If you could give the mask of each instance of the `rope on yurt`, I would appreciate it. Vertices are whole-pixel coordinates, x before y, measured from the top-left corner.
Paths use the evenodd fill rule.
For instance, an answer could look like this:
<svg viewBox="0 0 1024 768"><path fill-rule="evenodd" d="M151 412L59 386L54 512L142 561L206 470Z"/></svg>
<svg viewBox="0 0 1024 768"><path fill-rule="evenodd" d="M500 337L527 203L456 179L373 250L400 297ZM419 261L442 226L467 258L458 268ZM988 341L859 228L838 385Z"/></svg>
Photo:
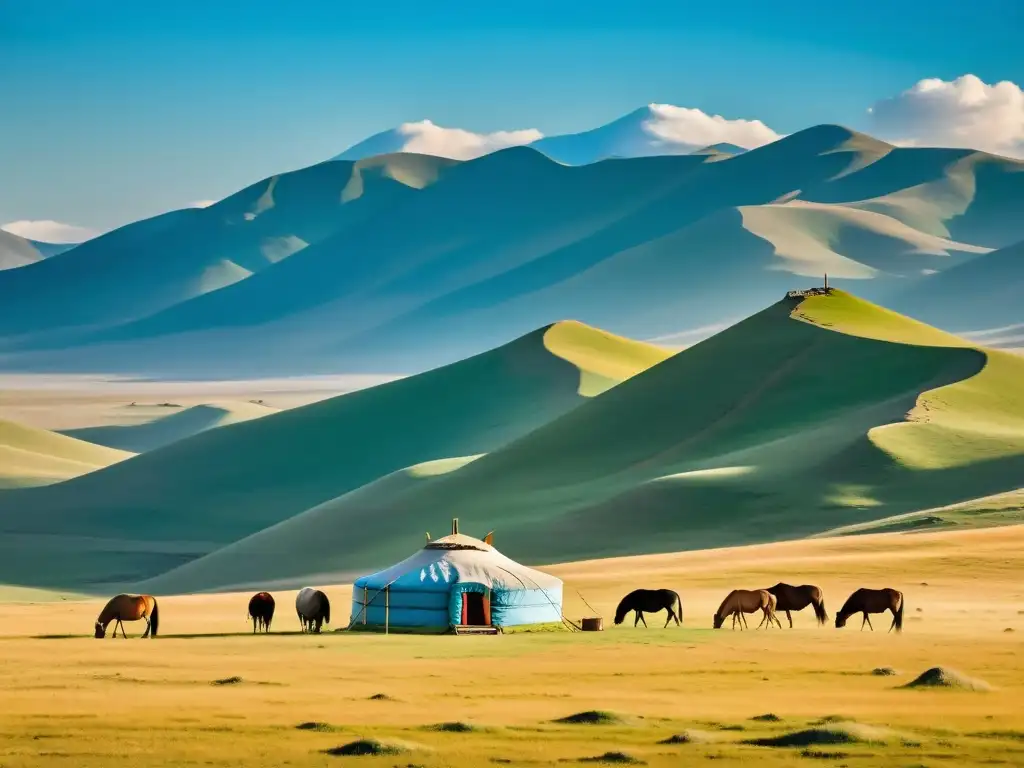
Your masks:
<svg viewBox="0 0 1024 768"><path fill-rule="evenodd" d="M576 626L574 623L566 619L562 613L561 609L553 602L547 594L546 590L531 578L536 588L539 589L551 606L558 614L562 623L572 632L581 631L581 628ZM496 566L500 569L516 578L525 589L527 586L518 575L508 570L501 566Z"/></svg>
<svg viewBox="0 0 1024 768"><path fill-rule="evenodd" d="M600 616L601 614L594 609L585 599L577 588L573 590L577 592L577 594L584 603L595 615Z"/></svg>
<svg viewBox="0 0 1024 768"><path fill-rule="evenodd" d="M360 612L351 619L350 622L344 631L350 631L352 627L356 624L368 607L374 600L377 596L389 588L396 581L406 574L400 574L399 576L389 582L383 587L377 590L368 600L364 600ZM352 589L355 589L354 584Z"/></svg>

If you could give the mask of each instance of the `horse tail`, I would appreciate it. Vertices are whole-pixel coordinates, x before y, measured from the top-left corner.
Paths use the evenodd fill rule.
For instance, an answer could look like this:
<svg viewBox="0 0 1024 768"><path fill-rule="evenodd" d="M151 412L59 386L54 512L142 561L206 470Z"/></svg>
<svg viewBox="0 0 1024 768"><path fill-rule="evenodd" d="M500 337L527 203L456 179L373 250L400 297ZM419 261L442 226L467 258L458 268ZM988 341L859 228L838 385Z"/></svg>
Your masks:
<svg viewBox="0 0 1024 768"><path fill-rule="evenodd" d="M322 598L323 612L323 617L326 624L330 625L330 615L331 609L330 602L326 595L326 594L321 593Z"/></svg>
<svg viewBox="0 0 1024 768"><path fill-rule="evenodd" d="M159 626L159 610L156 598L154 596L153 601L153 608L150 620L150 637L154 639L157 635Z"/></svg>
<svg viewBox="0 0 1024 768"><path fill-rule="evenodd" d="M904 609L904 602L903 592L896 592L900 604L894 613L894 623L896 631L898 632L902 630Z"/></svg>
<svg viewBox="0 0 1024 768"><path fill-rule="evenodd" d="M672 593L675 599L677 608L678 608L677 616L680 622L683 620L683 608L681 598L677 592L673 591Z"/></svg>
<svg viewBox="0 0 1024 768"><path fill-rule="evenodd" d="M828 620L828 614L827 614L823 597L820 597L816 600L812 601L813 608L819 625L824 625Z"/></svg>

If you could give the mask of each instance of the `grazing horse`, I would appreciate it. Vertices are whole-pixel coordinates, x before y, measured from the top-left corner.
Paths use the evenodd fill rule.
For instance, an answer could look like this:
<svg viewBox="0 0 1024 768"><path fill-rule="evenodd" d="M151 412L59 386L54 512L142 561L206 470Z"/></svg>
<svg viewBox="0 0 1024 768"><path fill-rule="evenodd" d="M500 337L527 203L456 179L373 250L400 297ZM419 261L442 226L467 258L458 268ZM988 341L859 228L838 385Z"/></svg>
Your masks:
<svg viewBox="0 0 1024 768"><path fill-rule="evenodd" d="M829 620L824 605L823 592L818 586L809 585L793 586L782 582L766 589L768 592L775 596L777 601L776 610L785 612L791 629L793 625L791 611L801 611L809 605L813 606L818 625L823 625Z"/></svg>
<svg viewBox="0 0 1024 768"><path fill-rule="evenodd" d="M296 611L304 632L320 633L323 622L330 624L330 604L327 597L322 591L313 589L305 586L298 594L296 598Z"/></svg>
<svg viewBox="0 0 1024 768"><path fill-rule="evenodd" d="M835 624L838 629L844 627L849 616L859 613L863 613L861 632L866 624L873 631L869 616L873 613L883 613L888 610L892 612L893 618L889 631L895 630L901 632L903 623L904 601L902 592L891 588L877 589L860 588L850 595L837 614Z"/></svg>
<svg viewBox="0 0 1024 768"><path fill-rule="evenodd" d="M766 590L734 590L727 595L713 618L713 627L717 629L723 626L725 618L731 615L733 620L731 629L735 630L738 618L741 630L747 627L744 614L762 611L763 618L757 629L766 624L769 629L773 621L781 628L781 624L775 614L775 610L777 602L775 596Z"/></svg>
<svg viewBox="0 0 1024 768"><path fill-rule="evenodd" d="M99 639L104 637L108 625L114 620L115 624L112 637L116 637L119 626L123 637L127 638L122 621L128 621L145 620L147 625L142 637L156 638L158 632L159 622L159 613L156 599L150 595L137 595L119 594L109 600L100 613L95 623L95 638Z"/></svg>
<svg viewBox="0 0 1024 768"><path fill-rule="evenodd" d="M253 634L262 629L265 633L269 631L275 608L275 602L273 596L266 592L260 592L251 597L248 607L248 617L252 619L253 623Z"/></svg>
<svg viewBox="0 0 1024 768"><path fill-rule="evenodd" d="M642 613L647 612L655 613L665 609L667 613L665 627L673 620L680 626L682 615L682 608L681 599L676 592L666 589L651 590L643 589L638 589L626 595L617 606L613 624L620 625L628 612L635 611L634 628L641 621L648 627Z"/></svg>

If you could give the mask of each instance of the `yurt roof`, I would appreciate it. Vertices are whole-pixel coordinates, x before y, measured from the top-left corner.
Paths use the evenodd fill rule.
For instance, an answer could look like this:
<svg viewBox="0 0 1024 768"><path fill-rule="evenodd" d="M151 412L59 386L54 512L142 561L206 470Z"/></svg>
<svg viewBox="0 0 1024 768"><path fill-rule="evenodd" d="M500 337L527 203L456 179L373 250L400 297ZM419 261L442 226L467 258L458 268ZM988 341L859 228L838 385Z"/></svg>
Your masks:
<svg viewBox="0 0 1024 768"><path fill-rule="evenodd" d="M445 589L460 583L477 583L493 588L518 589L551 588L561 584L561 580L554 576L525 566L507 557L490 545L476 538L462 534L453 534L430 541L410 557L388 568L356 580L356 586L382 589L391 583L396 588L402 587L434 589Z"/></svg>

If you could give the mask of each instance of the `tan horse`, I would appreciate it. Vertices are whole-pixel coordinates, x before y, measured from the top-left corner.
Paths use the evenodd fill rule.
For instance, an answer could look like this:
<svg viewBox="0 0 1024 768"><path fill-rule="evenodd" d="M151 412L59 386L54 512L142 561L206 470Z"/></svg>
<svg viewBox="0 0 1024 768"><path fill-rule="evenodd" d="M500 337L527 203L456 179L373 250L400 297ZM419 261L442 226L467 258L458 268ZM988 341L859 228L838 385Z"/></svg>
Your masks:
<svg viewBox="0 0 1024 768"><path fill-rule="evenodd" d="M877 589L860 588L849 597L837 614L835 624L838 629L844 627L849 616L859 613L863 613L861 632L866 624L873 631L869 616L873 613L883 613L888 610L892 612L893 618L889 631L895 630L901 632L903 623L904 601L902 592L891 588Z"/></svg>
<svg viewBox="0 0 1024 768"><path fill-rule="evenodd" d="M119 626L123 637L127 638L122 621L130 621L145 620L147 627L142 637L156 638L158 632L159 620L159 613L156 599L150 595L134 595L120 594L110 599L100 613L95 624L95 637L99 639L104 637L108 625L114 620L115 624L112 637L116 637Z"/></svg>
<svg viewBox="0 0 1024 768"><path fill-rule="evenodd" d="M776 601L775 596L765 590L732 590L725 599L714 616L713 625L715 629L722 628L725 618L731 615L733 620L732 627L734 631L738 618L741 630L748 626L744 614L760 611L764 614L762 620L757 629L766 624L769 629L774 621L781 629L781 624L775 615Z"/></svg>

